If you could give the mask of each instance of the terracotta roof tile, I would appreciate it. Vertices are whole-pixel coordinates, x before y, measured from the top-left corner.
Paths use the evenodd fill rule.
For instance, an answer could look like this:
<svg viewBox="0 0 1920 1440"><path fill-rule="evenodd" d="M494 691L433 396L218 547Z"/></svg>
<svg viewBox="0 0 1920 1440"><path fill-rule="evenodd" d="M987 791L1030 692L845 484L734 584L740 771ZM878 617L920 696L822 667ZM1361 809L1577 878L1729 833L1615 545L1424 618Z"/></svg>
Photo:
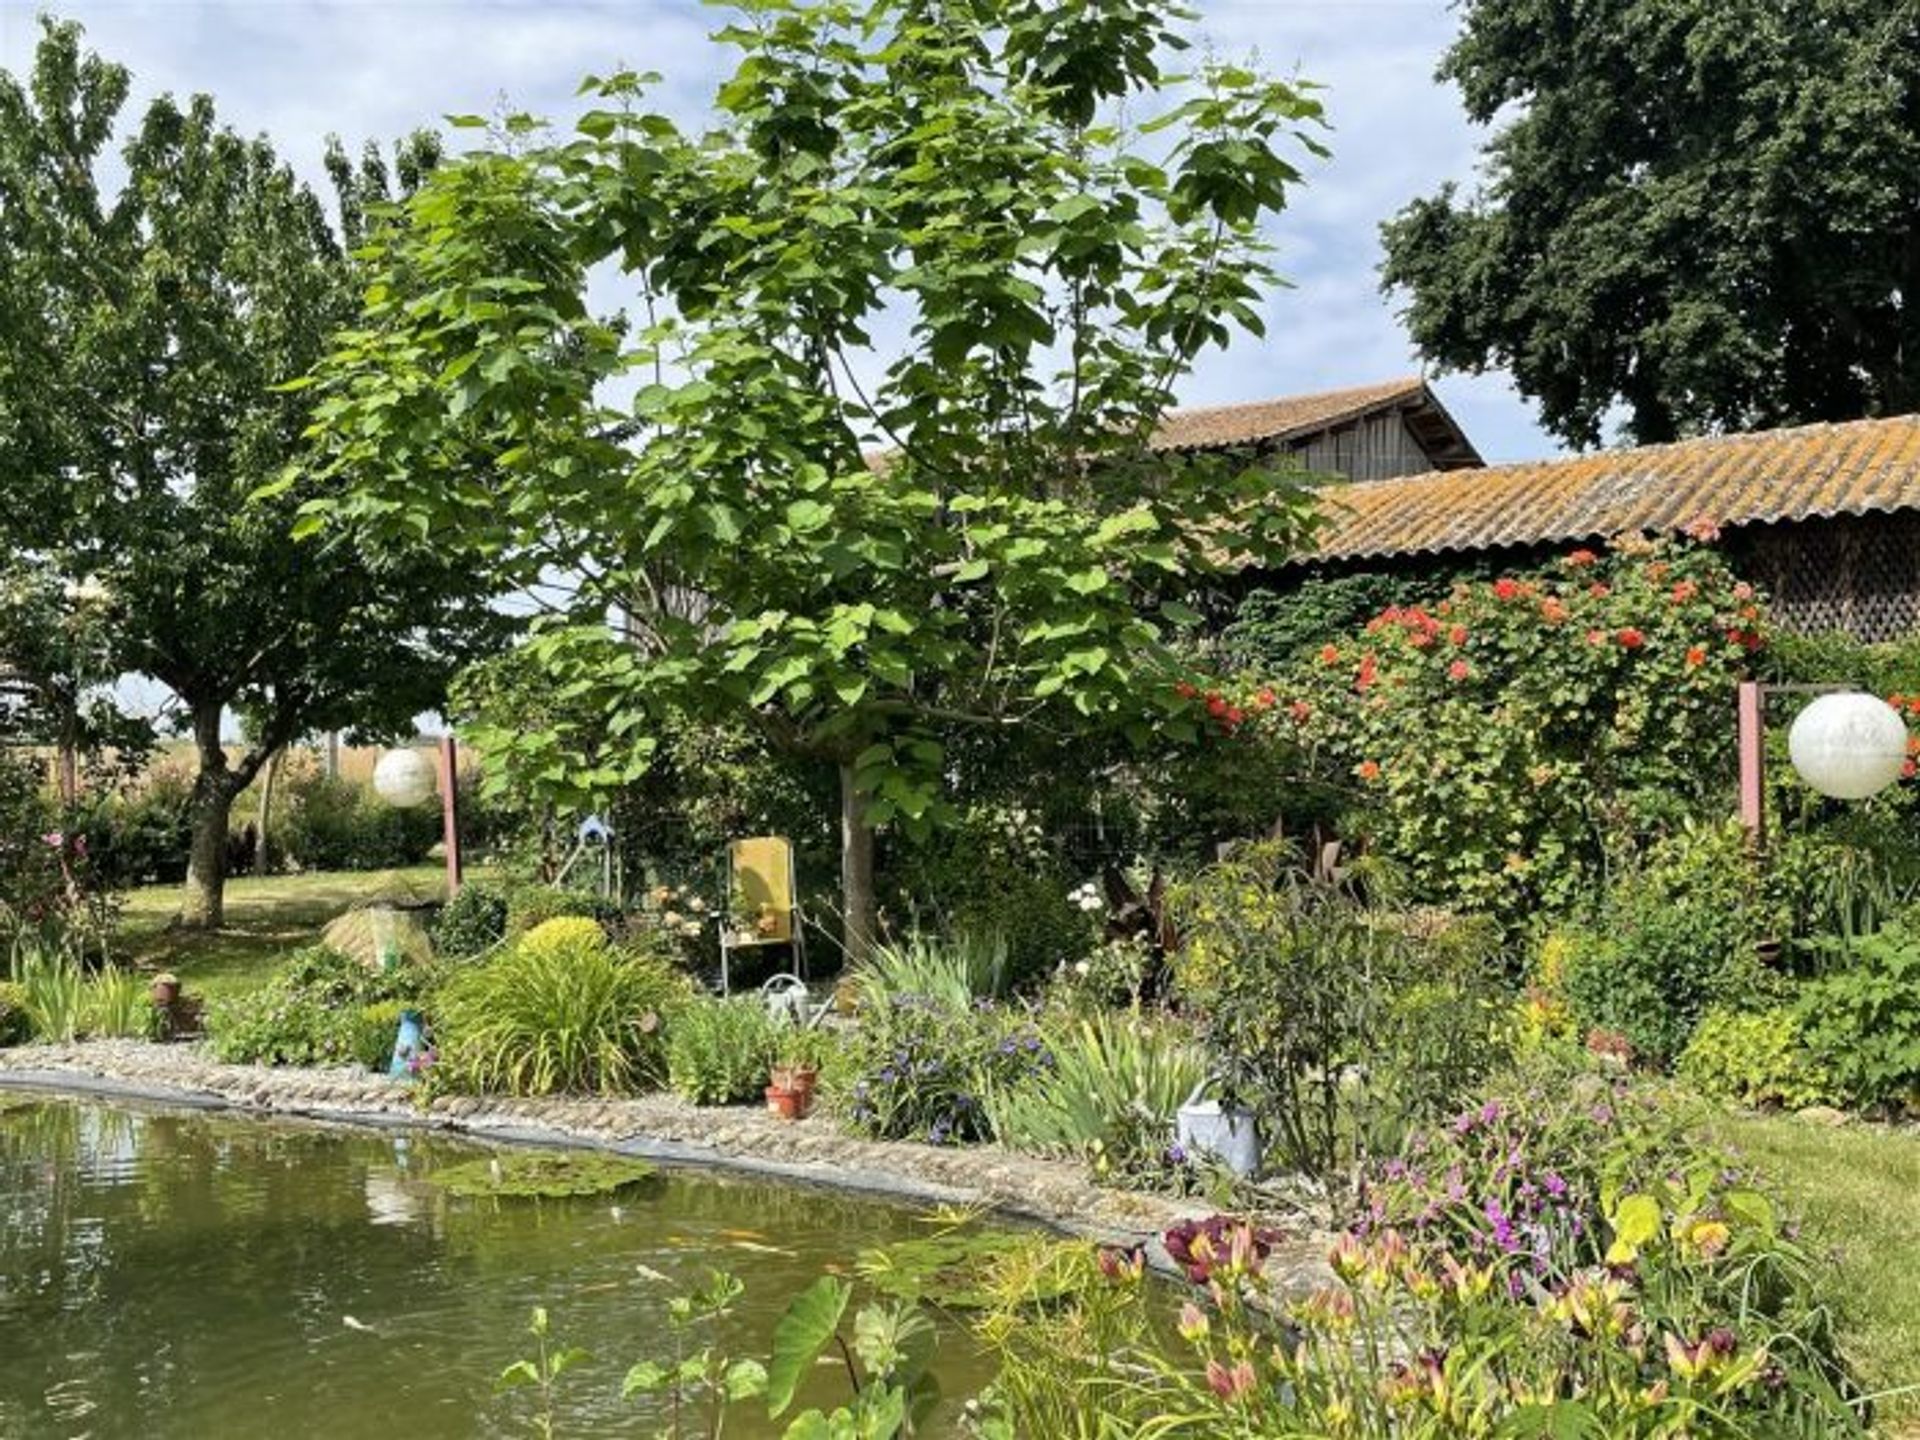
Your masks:
<svg viewBox="0 0 1920 1440"><path fill-rule="evenodd" d="M1326 487L1326 525L1309 559L1334 560L1457 552L1602 538L1629 531L1677 531L1704 517L1722 526L1920 508L1920 415L1696 439L1667 445L1479 469L1449 471Z"/></svg>

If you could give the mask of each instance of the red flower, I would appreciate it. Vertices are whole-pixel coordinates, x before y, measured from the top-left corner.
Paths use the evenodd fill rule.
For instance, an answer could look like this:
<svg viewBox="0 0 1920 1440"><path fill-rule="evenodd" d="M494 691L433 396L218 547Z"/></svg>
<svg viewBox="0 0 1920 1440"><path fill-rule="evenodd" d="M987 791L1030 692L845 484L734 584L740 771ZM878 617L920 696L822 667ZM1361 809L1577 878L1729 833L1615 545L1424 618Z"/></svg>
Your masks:
<svg viewBox="0 0 1920 1440"><path fill-rule="evenodd" d="M1312 711L1307 702L1300 700L1295 700L1289 708L1289 712L1294 722L1303 724L1311 717Z"/></svg>
<svg viewBox="0 0 1920 1440"><path fill-rule="evenodd" d="M1599 557L1592 549L1580 548L1570 553L1567 558L1567 563L1571 566L1577 568L1586 568L1598 563Z"/></svg>
<svg viewBox="0 0 1920 1440"><path fill-rule="evenodd" d="M1469 634L1467 627L1460 624L1453 624L1448 631L1448 639L1454 646L1462 645L1467 642Z"/></svg>
<svg viewBox="0 0 1920 1440"><path fill-rule="evenodd" d="M1886 696L1886 702L1892 707L1897 709L1904 708L1906 701L1906 697L1900 693L1894 693Z"/></svg>
<svg viewBox="0 0 1920 1440"><path fill-rule="evenodd" d="M1217 717L1225 715L1229 707L1224 697L1217 692L1210 692L1206 699L1206 707L1210 715Z"/></svg>
<svg viewBox="0 0 1920 1440"><path fill-rule="evenodd" d="M1671 592L1671 598L1674 604L1683 604L1693 599L1698 592L1698 587L1696 583L1690 580L1682 580L1674 585Z"/></svg>
<svg viewBox="0 0 1920 1440"><path fill-rule="evenodd" d="M1263 688L1254 695L1251 703L1256 710L1263 711L1271 708L1276 702L1276 696L1271 688Z"/></svg>
<svg viewBox="0 0 1920 1440"><path fill-rule="evenodd" d="M1630 650L1642 647L1645 642L1645 637L1641 631L1633 627L1625 627L1618 632L1617 638L1622 647Z"/></svg>
<svg viewBox="0 0 1920 1440"><path fill-rule="evenodd" d="M1340 656L1339 648L1335 645L1330 643L1323 646L1319 653L1319 657L1322 662L1329 665L1338 663Z"/></svg>
<svg viewBox="0 0 1920 1440"><path fill-rule="evenodd" d="M1197 687L1189 682L1183 681L1176 684L1175 691L1181 698L1190 699L1195 697L1198 693Z"/></svg>
<svg viewBox="0 0 1920 1440"><path fill-rule="evenodd" d="M1372 760L1364 760L1357 768L1357 773L1360 779L1370 782L1376 780L1382 771L1378 763Z"/></svg>
<svg viewBox="0 0 1920 1440"><path fill-rule="evenodd" d="M1555 597L1548 597L1541 604L1541 616L1544 622L1550 625L1562 624L1568 617L1569 613L1564 603Z"/></svg>
<svg viewBox="0 0 1920 1440"><path fill-rule="evenodd" d="M1519 582L1510 577L1502 577L1493 584L1493 592L1498 599L1505 601L1510 601L1523 594L1523 588Z"/></svg>
<svg viewBox="0 0 1920 1440"><path fill-rule="evenodd" d="M1372 685L1377 677L1377 661L1373 654L1369 653L1363 656L1356 673L1355 686L1357 690L1364 691Z"/></svg>
<svg viewBox="0 0 1920 1440"><path fill-rule="evenodd" d="M1589 588L1589 594L1595 598L1605 598L1611 594L1610 587L1602 582L1594 582Z"/></svg>
<svg viewBox="0 0 1920 1440"><path fill-rule="evenodd" d="M1688 668L1696 668L1705 663L1707 656L1706 650L1699 646L1692 646L1685 652L1685 662Z"/></svg>
<svg viewBox="0 0 1920 1440"><path fill-rule="evenodd" d="M1911 779L1915 778L1916 774L1920 774L1920 768L1914 760L1910 759L1904 762L1901 772L1902 778Z"/></svg>
<svg viewBox="0 0 1920 1440"><path fill-rule="evenodd" d="M1238 706L1228 706L1223 717L1226 725L1230 728L1235 728L1244 722L1245 712Z"/></svg>
<svg viewBox="0 0 1920 1440"><path fill-rule="evenodd" d="M1455 660L1448 668L1448 675L1451 680L1458 682L1466 680L1471 673L1469 665L1463 660Z"/></svg>

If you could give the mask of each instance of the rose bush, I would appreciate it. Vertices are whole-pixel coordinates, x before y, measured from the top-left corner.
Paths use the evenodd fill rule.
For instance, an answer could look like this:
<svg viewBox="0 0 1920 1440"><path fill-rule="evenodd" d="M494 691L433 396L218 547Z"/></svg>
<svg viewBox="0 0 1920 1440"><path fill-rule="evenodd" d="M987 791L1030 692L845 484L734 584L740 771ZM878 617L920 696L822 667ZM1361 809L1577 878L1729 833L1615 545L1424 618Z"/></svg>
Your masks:
<svg viewBox="0 0 1920 1440"><path fill-rule="evenodd" d="M1304 664L1219 691L1192 685L1190 702L1222 735L1304 745L1325 781L1345 790L1348 824L1404 870L1418 898L1520 920L1544 910L1562 911L1592 892L1610 842L1660 833L1730 785L1735 744L1730 696L1769 642L1762 599L1712 550L1690 542L1623 539L1605 554L1582 547L1539 570L1460 584L1432 606L1389 607L1344 641L1327 643Z"/></svg>

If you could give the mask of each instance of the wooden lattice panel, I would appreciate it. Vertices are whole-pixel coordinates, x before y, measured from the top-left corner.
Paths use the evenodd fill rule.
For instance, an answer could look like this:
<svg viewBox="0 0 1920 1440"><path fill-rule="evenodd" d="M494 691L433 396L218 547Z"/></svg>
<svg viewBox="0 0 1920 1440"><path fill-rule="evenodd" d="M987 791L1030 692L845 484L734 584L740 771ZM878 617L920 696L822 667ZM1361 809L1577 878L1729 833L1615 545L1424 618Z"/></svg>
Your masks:
<svg viewBox="0 0 1920 1440"><path fill-rule="evenodd" d="M1736 567L1770 592L1775 619L1787 628L1806 633L1841 630L1867 641L1889 640L1920 630L1920 511L1887 515L1843 516L1769 525L1728 536Z"/></svg>

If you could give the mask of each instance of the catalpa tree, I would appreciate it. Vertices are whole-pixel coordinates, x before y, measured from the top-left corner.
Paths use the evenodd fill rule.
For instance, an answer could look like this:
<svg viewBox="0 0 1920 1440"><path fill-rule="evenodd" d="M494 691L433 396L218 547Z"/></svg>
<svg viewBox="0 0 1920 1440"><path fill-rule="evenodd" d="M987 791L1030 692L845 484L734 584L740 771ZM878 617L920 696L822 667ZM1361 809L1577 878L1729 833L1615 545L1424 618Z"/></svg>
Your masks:
<svg viewBox="0 0 1920 1440"><path fill-rule="evenodd" d="M746 715L781 750L836 765L841 775L845 944L857 956L871 935L874 828L939 822L949 745L963 732L1191 738L1173 645L1195 592L1225 566L1280 557L1307 523L1306 489L1295 477L1155 452L1151 437L1195 359L1261 324L1262 291L1274 282L1261 230L1301 178L1290 156L1318 155L1319 104L1305 88L1211 61L1180 77L1162 72L1187 14L1154 0L755 0L718 37L740 60L717 94L715 127L692 135L645 107L650 76L589 78L592 107L564 140L528 121L430 177L378 241L364 315L314 376L319 483L306 528L347 527L373 544L430 534L542 608L528 651L563 702L552 725L486 737L503 770L565 801L592 801L645 772L656 731L671 719ZM594 313L586 288L614 268L630 290L621 315Z"/></svg>

